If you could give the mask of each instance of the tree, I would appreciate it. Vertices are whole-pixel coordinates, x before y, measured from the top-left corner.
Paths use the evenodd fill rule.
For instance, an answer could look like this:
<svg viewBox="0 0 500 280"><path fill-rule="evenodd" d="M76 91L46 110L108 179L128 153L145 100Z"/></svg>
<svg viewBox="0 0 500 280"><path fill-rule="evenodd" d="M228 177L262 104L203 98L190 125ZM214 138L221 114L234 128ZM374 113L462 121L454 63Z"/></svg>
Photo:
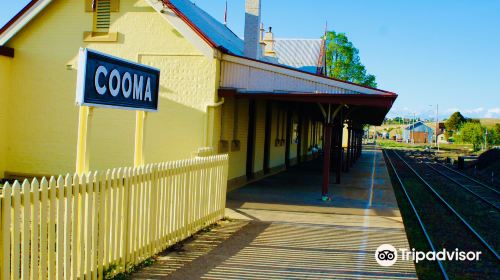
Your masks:
<svg viewBox="0 0 500 280"><path fill-rule="evenodd" d="M463 142L472 144L473 146L474 151L476 151L480 149L482 143L484 143L484 135L485 129L480 123L472 122L465 122L460 128L459 134L457 134L459 140Z"/></svg>
<svg viewBox="0 0 500 280"><path fill-rule="evenodd" d="M375 76L367 73L364 65L360 63L359 51L348 39L345 33L337 33L334 31L328 31L326 35L326 69L327 76L350 82L356 83L362 85L377 88L376 78Z"/></svg>
<svg viewBox="0 0 500 280"><path fill-rule="evenodd" d="M453 136L453 133L458 130L462 123L466 121L465 117L459 112L455 112L445 121L446 135L447 138Z"/></svg>

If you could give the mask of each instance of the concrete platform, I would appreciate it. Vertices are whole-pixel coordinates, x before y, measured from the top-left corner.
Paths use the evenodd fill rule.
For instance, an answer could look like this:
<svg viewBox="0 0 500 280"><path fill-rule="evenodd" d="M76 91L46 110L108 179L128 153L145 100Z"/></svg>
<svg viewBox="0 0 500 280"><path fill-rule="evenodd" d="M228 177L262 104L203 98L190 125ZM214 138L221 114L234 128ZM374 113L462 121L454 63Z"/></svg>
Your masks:
<svg viewBox="0 0 500 280"><path fill-rule="evenodd" d="M321 162L311 162L228 193L228 207L226 213L233 220L210 232L202 234L186 244L180 252L170 252L161 257L158 263L134 275L133 279L417 279L413 263L400 261L390 267L379 266L375 261L374 252L379 245L390 244L397 248L409 247L386 167L380 150L373 148L365 151L350 173L344 173L342 185L331 185L332 202L320 201L321 187Z"/></svg>

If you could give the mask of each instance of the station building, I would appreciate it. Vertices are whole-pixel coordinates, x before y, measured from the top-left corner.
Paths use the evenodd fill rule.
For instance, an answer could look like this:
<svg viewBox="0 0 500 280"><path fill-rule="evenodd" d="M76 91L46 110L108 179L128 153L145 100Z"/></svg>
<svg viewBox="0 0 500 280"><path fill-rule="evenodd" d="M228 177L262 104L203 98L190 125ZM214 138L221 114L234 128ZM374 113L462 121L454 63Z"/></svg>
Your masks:
<svg viewBox="0 0 500 280"><path fill-rule="evenodd" d="M33 0L0 30L0 178L9 178L70 173L74 171L77 139L78 108L75 101L78 50L83 47L92 49L161 69L159 111L146 114L145 162L157 162L190 157L202 147L211 147L216 152L229 154L229 186L236 187L268 174L279 171L314 157L315 151L323 151L324 170L323 195L330 182L330 170L334 167L339 181L341 171L349 168L360 153L362 124L379 125L397 97L395 93L325 77L325 45L322 39L276 39L271 29L265 31L261 23L261 0L246 0L244 41L223 24L188 0L83 0L77 1ZM134 112L100 108L93 110L90 145L90 169L96 170L133 164L135 119Z"/></svg>

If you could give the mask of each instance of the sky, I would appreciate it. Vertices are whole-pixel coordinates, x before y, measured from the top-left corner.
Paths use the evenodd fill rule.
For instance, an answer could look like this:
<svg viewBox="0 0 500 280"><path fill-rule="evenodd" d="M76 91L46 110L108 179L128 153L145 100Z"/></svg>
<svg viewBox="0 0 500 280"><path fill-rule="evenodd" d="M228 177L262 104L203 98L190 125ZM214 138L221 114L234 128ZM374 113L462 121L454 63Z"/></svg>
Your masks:
<svg viewBox="0 0 500 280"><path fill-rule="evenodd" d="M500 118L500 1L494 0L421 0L417 1L401 0L307 0L262 0L262 20L266 28L271 25L276 38L319 38L323 33L327 22L329 30L346 33L349 38L360 51L361 62L366 66L368 72L377 76L378 88L396 92L399 96L388 117L417 115L422 118L430 118L436 115L436 105L439 105L440 118L446 117L455 111L460 111L467 117L491 117ZM244 19L244 0L228 0L228 25L238 36L243 37ZM29 1L23 0L0 0L0 26L4 24ZM195 3L217 19L223 21L226 0L194 0Z"/></svg>

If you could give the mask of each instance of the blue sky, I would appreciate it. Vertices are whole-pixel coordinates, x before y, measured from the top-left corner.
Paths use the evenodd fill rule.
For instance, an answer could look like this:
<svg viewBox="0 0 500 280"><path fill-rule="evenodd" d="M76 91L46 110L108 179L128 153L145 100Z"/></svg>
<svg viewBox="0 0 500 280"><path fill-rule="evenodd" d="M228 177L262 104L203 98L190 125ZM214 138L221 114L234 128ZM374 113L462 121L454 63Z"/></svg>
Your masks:
<svg viewBox="0 0 500 280"><path fill-rule="evenodd" d="M287 38L318 38L322 35L326 20L329 28L339 32L345 32L359 50L361 59L369 72L375 75L380 88L396 92L400 95L390 114L409 116L415 113L423 118L435 115L435 104L438 104L443 117L457 110L470 117L500 117L500 28L500 1L492 0L421 0L417 1L389 0L352 0L348 1L332 0L262 0L262 19L266 27L272 26L276 37ZM228 25L238 36L243 37L244 15L244 0L228 0ZM225 0L198 0L193 1L219 20L223 21ZM1 4L0 15L0 26L4 23L29 1L7 1Z"/></svg>

